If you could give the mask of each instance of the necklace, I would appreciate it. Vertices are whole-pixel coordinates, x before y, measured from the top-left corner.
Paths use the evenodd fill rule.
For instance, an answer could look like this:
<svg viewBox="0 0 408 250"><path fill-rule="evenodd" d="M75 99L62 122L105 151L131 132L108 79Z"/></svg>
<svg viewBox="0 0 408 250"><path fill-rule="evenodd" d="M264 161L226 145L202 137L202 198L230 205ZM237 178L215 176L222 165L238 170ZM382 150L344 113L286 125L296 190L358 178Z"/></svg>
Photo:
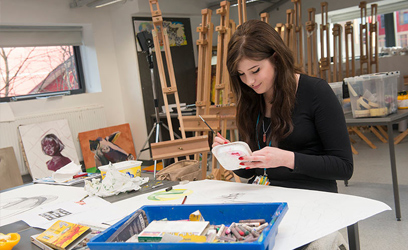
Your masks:
<svg viewBox="0 0 408 250"><path fill-rule="evenodd" d="M263 132L263 141L265 144L266 140L266 134L269 130L271 125L271 122L269 125L267 129L265 131L264 123L264 119L263 122L262 126Z"/></svg>

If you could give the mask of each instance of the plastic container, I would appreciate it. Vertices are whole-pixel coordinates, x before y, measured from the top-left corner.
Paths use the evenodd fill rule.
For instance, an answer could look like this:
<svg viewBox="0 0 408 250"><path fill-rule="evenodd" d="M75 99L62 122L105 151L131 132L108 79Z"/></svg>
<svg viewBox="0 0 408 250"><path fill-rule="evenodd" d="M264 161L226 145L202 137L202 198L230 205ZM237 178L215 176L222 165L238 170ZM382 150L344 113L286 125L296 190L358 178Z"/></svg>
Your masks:
<svg viewBox="0 0 408 250"><path fill-rule="evenodd" d="M245 142L240 142L239 140L238 142L234 142L217 146L212 149L212 152L219 162L225 169L230 170L236 170L241 168L245 168L246 167L238 164L242 161L238 160L238 158L242 156L248 156L252 154L252 152L249 147Z"/></svg>
<svg viewBox="0 0 408 250"><path fill-rule="evenodd" d="M398 108L398 104L397 100L398 94L398 78L401 72L397 71L392 72L371 74L358 76L356 77L345 78L344 81L347 82L350 97L352 112L354 118L365 117L382 117L396 112Z"/></svg>
<svg viewBox="0 0 408 250"><path fill-rule="evenodd" d="M216 204L194 205L150 205L141 207L145 212L149 222L155 220L160 220L166 218L169 220L177 220L188 219L189 215L197 210L199 210L206 221L209 221L210 225L218 225L222 224L229 225L233 222L237 222L244 219L265 219L269 224L263 231L257 241L245 243L166 243L155 242L141 243L111 242L105 242L115 231L131 217L131 214L120 221L100 234L91 239L87 246L92 250L114 250L119 249L123 250L144 249L172 249L176 250L183 249L206 250L210 249L223 250L231 249L238 250L255 250L273 249L275 242L275 238L278 231L278 226L289 208L286 202L280 203L263 203L241 204Z"/></svg>
<svg viewBox="0 0 408 250"><path fill-rule="evenodd" d="M339 102L342 106L343 100L343 90L342 88L343 82L332 82L334 83L329 83L329 84L331 87L336 96L339 101Z"/></svg>
<svg viewBox="0 0 408 250"><path fill-rule="evenodd" d="M129 160L131 161L125 161L112 164L118 171L124 173L128 174L131 178L133 178L137 176L141 177L141 167L142 161L135 161ZM102 179L104 179L105 176L109 165L99 166L98 168L101 172Z"/></svg>

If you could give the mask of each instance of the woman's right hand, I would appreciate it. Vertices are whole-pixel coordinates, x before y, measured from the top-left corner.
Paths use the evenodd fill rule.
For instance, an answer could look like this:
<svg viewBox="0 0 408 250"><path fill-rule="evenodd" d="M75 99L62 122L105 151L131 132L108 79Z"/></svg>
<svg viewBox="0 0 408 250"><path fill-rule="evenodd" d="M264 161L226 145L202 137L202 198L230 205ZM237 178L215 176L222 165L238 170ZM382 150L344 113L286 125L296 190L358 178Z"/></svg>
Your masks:
<svg viewBox="0 0 408 250"><path fill-rule="evenodd" d="M212 146L212 148L213 148L219 145L230 143L230 141L226 139L219 133L217 133L217 135L214 139Z"/></svg>

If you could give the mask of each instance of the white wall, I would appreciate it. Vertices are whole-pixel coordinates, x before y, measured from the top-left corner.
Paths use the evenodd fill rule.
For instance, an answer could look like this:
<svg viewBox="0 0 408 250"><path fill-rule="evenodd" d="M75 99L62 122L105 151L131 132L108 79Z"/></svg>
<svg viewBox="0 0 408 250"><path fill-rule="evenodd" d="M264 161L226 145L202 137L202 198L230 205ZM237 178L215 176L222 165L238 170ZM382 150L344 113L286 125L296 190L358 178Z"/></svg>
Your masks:
<svg viewBox="0 0 408 250"><path fill-rule="evenodd" d="M50 112L67 108L97 104L101 104L105 106L107 121L109 126L120 124L128 122L130 123L137 154L147 137L147 131L152 128L146 128L144 119L143 96L141 88L132 22L132 16L151 16L148 0L129 0L122 4L115 4L107 7L96 9L85 7L70 9L69 4L72 0L0 0L0 24L31 25L84 25L85 48L83 48L87 86L93 93L89 93L46 100L34 100L15 102L9 104L16 117L37 113ZM201 23L201 10L207 6L204 1L196 0L160 0L159 5L164 17L190 17L193 37L193 44L199 38L195 28ZM271 12L270 24L286 21L285 12L287 8L292 8L293 4L289 1L279 9ZM351 0L343 1L329 0L329 10L357 5L356 2ZM306 19L307 8L314 7L319 10L320 1L315 0L303 1L303 19ZM266 6L262 4L247 9L249 19L259 18L259 12ZM230 16L237 24L237 7L231 8ZM219 25L219 16L213 11L212 21L215 27ZM143 154L142 159L149 158ZM214 33L215 40L218 34Z"/></svg>
<svg viewBox="0 0 408 250"><path fill-rule="evenodd" d="M125 123L130 123L137 154L147 137L147 129L145 124L143 102L132 22L132 16L146 16L151 17L148 1L128 1L124 4L116 4L111 6L95 9L86 7L70 9L69 4L72 0L0 0L0 25L84 25L84 39L85 45L82 49L87 89L93 92L59 98L13 102L9 104L15 117L30 115L37 113L53 112L59 110L95 104L101 104L105 106L107 121L109 126ZM198 37L195 31L196 27L201 23L201 9L206 7L198 1L180 0L176 1L162 0L159 4L164 17L190 17L194 44Z"/></svg>

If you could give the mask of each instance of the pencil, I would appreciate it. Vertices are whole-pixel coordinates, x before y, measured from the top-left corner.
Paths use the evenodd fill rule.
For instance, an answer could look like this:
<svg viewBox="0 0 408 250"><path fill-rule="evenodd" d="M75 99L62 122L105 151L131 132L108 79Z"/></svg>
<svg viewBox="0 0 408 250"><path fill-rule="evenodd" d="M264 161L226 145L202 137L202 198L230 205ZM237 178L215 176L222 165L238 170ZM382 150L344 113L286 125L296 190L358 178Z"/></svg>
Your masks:
<svg viewBox="0 0 408 250"><path fill-rule="evenodd" d="M187 196L185 196L181 204L184 204L187 198Z"/></svg>

